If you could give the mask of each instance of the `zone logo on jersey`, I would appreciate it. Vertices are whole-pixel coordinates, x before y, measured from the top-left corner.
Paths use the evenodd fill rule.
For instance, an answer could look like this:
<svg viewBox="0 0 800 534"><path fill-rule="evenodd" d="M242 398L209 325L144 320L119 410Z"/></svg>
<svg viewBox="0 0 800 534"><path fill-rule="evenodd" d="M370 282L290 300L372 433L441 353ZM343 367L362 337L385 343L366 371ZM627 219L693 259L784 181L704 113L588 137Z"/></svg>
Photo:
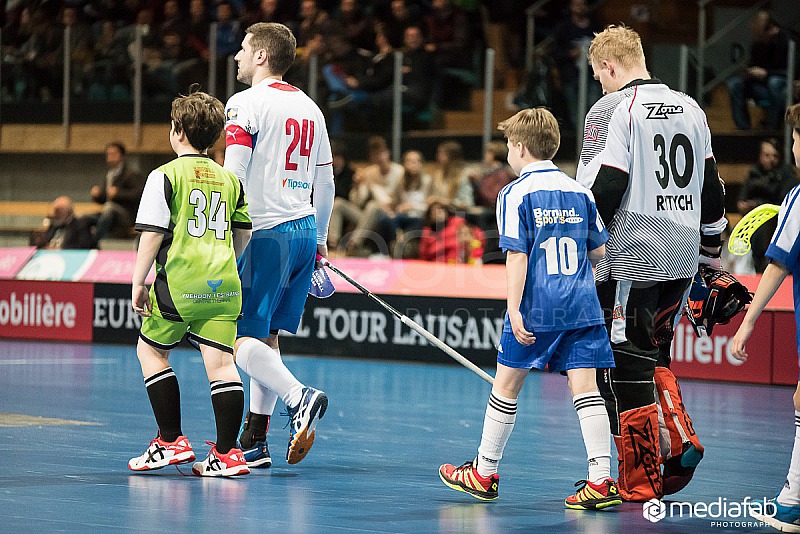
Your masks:
<svg viewBox="0 0 800 534"><path fill-rule="evenodd" d="M683 107L678 105L669 105L661 103L644 103L643 106L649 111L645 119L668 119L670 114L683 114Z"/></svg>
<svg viewBox="0 0 800 534"><path fill-rule="evenodd" d="M597 126L593 125L587 125L585 129L584 140L587 141L597 141L599 137L599 130Z"/></svg>
<svg viewBox="0 0 800 534"><path fill-rule="evenodd" d="M226 121L230 121L234 120L238 118L238 112L239 108L237 107L231 107L233 108L229 108L226 112Z"/></svg>
<svg viewBox="0 0 800 534"><path fill-rule="evenodd" d="M533 211L536 227L540 227L552 224L579 224L584 220L574 207L569 209L549 209L535 208Z"/></svg>

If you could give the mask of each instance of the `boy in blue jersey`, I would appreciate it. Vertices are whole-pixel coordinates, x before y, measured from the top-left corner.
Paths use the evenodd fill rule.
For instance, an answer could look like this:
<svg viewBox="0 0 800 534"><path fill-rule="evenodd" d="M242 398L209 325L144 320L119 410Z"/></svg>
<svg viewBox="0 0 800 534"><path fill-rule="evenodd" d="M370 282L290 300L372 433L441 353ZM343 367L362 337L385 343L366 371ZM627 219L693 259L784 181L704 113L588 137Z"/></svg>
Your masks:
<svg viewBox="0 0 800 534"><path fill-rule="evenodd" d="M738 359L743 361L747 359L745 344L753 332L756 320L789 273L793 276L794 307L798 336L796 341L800 347L800 201L800 186L796 186L788 193L781 206L778 217L777 227L765 256L770 262L766 267L748 311L732 342L731 353ZM750 512L753 517L770 525L783 532L800 532L800 379L793 398L795 413L795 436L790 465L786 481L774 502L773 515ZM800 104L788 108L786 115L786 123L793 129L793 153L796 163L800 165Z"/></svg>
<svg viewBox="0 0 800 534"><path fill-rule="evenodd" d="M604 256L608 234L598 213L592 193L557 168L551 161L561 143L557 120L544 108L523 110L498 125L508 140L508 161L519 178L501 190L496 208L501 247L507 252L508 309L498 351L497 373L487 407L478 457L458 467L446 463L439 468L440 479L450 488L465 492L481 500L492 500L498 497L498 464L515 423L518 395L531 368L566 374L588 455L588 478L579 483L580 489L565 500L566 507L578 509L599 509L621 504L622 500L610 475L610 423L596 380L596 370L614 367L614 362L595 285L591 264Z"/></svg>

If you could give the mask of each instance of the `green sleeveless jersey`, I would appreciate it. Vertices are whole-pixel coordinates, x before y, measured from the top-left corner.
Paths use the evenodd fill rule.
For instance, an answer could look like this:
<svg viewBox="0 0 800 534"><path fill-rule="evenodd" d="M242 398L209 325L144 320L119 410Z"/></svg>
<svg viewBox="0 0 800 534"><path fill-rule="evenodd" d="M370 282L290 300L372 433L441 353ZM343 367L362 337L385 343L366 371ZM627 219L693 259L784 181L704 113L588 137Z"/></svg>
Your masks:
<svg viewBox="0 0 800 534"><path fill-rule="evenodd" d="M189 154L177 158L151 172L147 180L140 204L135 227L138 231L151 231L165 234L156 258L156 279L150 290L153 314L174 321L186 321L198 319L236 320L241 314L241 283L238 275L232 237L232 228L248 229L252 227L242 185L234 174L226 170L205 155Z"/></svg>

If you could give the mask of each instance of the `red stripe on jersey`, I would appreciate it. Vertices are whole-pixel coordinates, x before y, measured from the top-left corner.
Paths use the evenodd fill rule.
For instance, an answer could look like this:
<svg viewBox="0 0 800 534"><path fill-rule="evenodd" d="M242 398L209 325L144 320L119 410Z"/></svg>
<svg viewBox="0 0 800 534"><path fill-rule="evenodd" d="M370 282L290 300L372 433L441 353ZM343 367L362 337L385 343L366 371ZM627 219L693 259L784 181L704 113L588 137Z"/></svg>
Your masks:
<svg viewBox="0 0 800 534"><path fill-rule="evenodd" d="M630 112L632 108L635 100L638 93L638 86L634 86L634 94L630 104L628 112L629 112L629 132L631 129L632 116Z"/></svg>
<svg viewBox="0 0 800 534"><path fill-rule="evenodd" d="M330 162L318 164L315 166L325 166L332 165L333 162L332 161Z"/></svg>
<svg viewBox="0 0 800 534"><path fill-rule="evenodd" d="M253 143L252 135L238 125L230 124L225 127L226 137L226 146L239 145L247 147L252 149Z"/></svg>
<svg viewBox="0 0 800 534"><path fill-rule="evenodd" d="M284 82L279 82L277 81L270 84L269 83L269 87L283 91L292 92L300 91L299 89L289 84Z"/></svg>

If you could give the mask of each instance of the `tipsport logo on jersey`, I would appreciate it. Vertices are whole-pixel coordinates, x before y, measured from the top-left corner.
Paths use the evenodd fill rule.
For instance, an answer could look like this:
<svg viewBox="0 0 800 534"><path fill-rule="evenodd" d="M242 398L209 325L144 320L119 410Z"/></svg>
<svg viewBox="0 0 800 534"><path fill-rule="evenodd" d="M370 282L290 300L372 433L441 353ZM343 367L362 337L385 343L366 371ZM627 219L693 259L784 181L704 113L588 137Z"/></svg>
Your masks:
<svg viewBox="0 0 800 534"><path fill-rule="evenodd" d="M282 181L282 187L290 189L300 189L307 190L312 188L310 183L290 178L284 178Z"/></svg>
<svg viewBox="0 0 800 534"><path fill-rule="evenodd" d="M533 211L534 221L537 229L547 225L564 224L578 224L584 221L583 217L579 214L574 207L569 209L547 209L535 208Z"/></svg>

